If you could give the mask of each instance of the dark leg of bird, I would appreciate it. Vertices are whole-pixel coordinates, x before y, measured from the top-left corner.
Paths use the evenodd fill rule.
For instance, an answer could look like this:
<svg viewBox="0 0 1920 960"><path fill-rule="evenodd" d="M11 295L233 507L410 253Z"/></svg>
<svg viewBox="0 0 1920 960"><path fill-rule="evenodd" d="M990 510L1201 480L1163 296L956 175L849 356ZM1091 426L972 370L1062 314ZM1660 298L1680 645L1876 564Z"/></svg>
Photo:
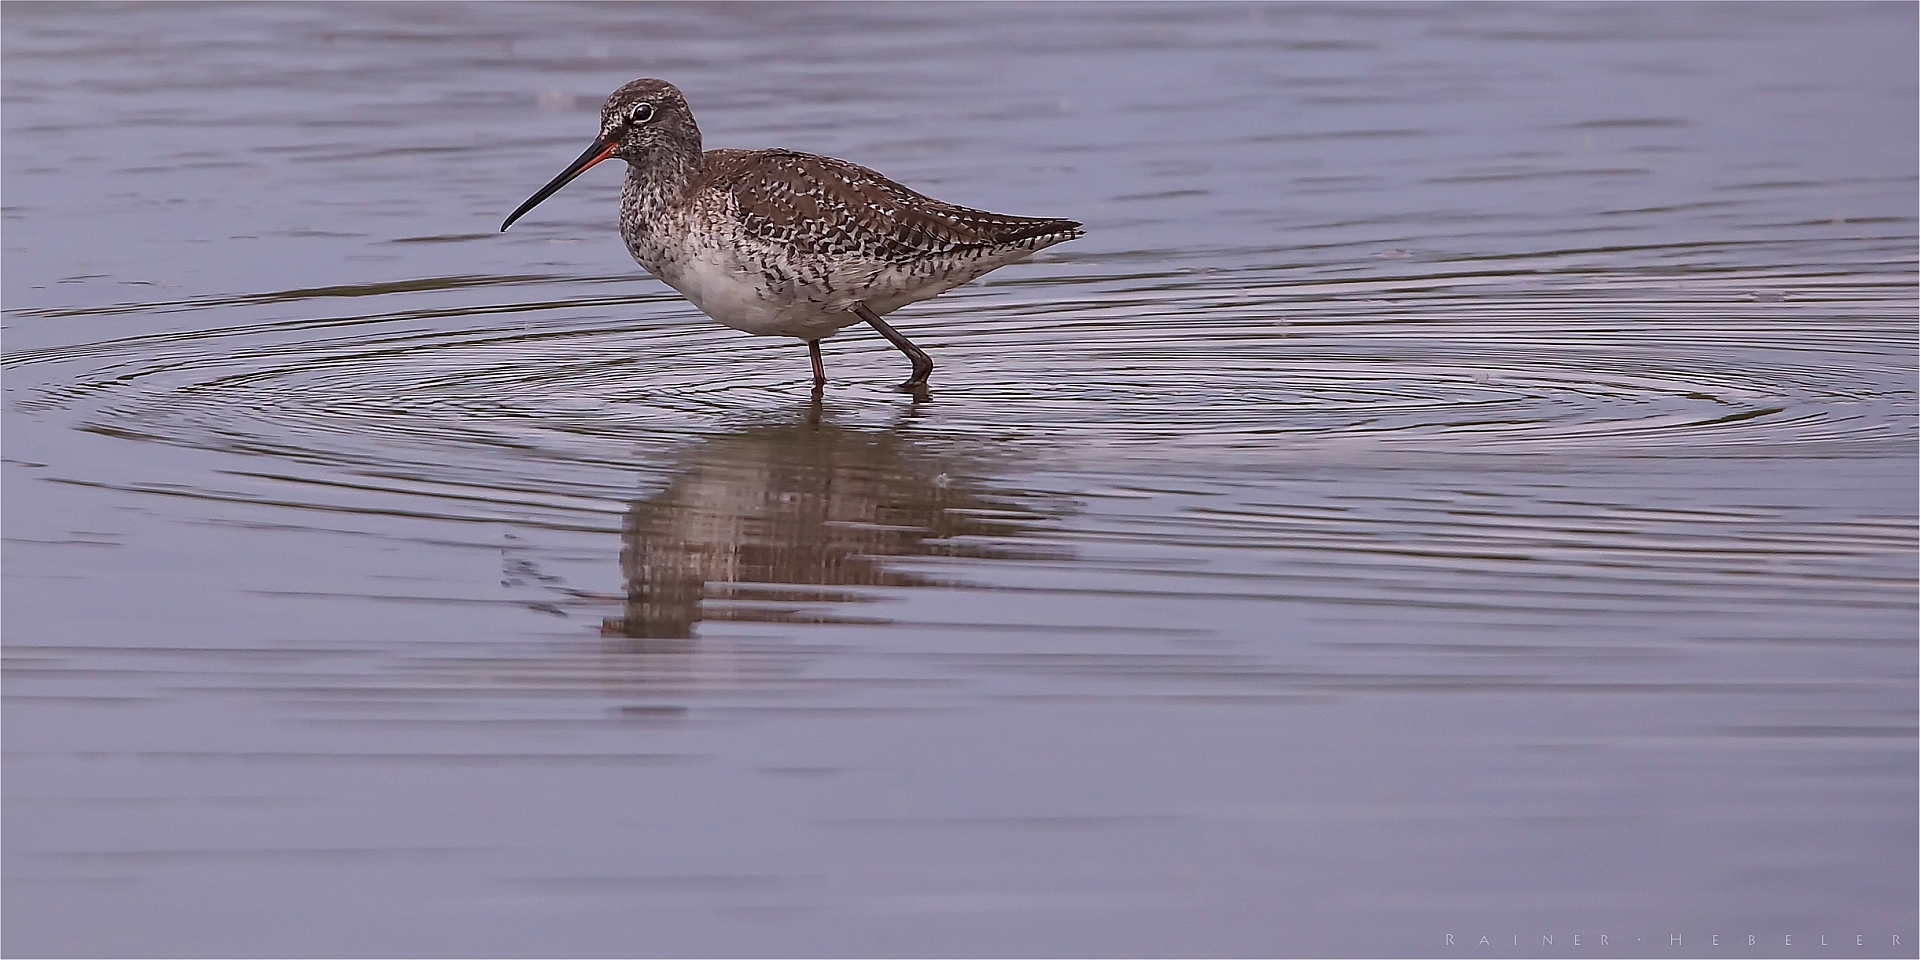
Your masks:
<svg viewBox="0 0 1920 960"><path fill-rule="evenodd" d="M912 373L902 388L909 389L924 386L933 368L933 364L929 357L902 334L885 322L862 302L855 301L852 308L854 313L874 328L907 356L912 364Z"/></svg>
<svg viewBox="0 0 1920 960"><path fill-rule="evenodd" d="M818 340L809 340L808 343L814 379L815 388L823 387L826 382L822 356Z"/></svg>

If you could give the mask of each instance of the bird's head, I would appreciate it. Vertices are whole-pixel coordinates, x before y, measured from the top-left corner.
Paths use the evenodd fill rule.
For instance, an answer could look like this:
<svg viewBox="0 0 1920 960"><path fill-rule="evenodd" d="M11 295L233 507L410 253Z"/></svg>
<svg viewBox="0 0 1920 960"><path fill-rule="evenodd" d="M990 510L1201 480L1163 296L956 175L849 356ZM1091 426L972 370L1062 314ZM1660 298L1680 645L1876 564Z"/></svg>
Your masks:
<svg viewBox="0 0 1920 960"><path fill-rule="evenodd" d="M670 156L691 156L696 164L702 148L699 130L681 92L667 81L649 78L632 81L611 94L602 108L599 135L581 156L511 214L502 224L502 232L528 211L593 166L612 156L637 165L648 165Z"/></svg>
<svg viewBox="0 0 1920 960"><path fill-rule="evenodd" d="M631 162L644 163L650 155L663 149L686 150L688 143L696 154L700 148L700 133L685 99L678 89L664 80L640 79L626 84L611 94L602 109L598 144L611 146L610 155Z"/></svg>

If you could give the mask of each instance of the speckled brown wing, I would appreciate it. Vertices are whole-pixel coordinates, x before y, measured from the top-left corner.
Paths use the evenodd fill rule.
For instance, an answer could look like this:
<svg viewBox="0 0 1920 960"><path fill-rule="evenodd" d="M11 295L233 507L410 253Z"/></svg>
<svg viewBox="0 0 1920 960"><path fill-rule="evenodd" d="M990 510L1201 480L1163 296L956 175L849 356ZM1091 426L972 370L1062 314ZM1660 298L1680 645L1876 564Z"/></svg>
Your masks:
<svg viewBox="0 0 1920 960"><path fill-rule="evenodd" d="M746 236L802 256L866 258L895 264L983 249L1024 246L1032 249L1080 236L1079 223L1069 220L1003 215L957 206L922 195L858 164L786 150L710 152L705 186L727 193L737 201L736 216Z"/></svg>

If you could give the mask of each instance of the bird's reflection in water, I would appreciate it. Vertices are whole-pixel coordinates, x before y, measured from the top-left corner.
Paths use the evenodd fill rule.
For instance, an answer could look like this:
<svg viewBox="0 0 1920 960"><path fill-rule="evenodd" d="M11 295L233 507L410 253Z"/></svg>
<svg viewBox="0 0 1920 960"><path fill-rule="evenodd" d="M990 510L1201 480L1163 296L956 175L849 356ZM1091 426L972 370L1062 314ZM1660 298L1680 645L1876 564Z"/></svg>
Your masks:
<svg viewBox="0 0 1920 960"><path fill-rule="evenodd" d="M685 650L701 619L823 623L877 622L834 609L863 595L846 587L933 585L941 581L899 569L893 558L940 556L981 558L1032 557L1043 552L1015 545L1042 518L1013 494L986 491L980 483L950 472L959 466L908 435L904 428L870 429L841 426L822 416L816 403L790 423L760 427L713 439L692 451L663 492L632 504L625 518L621 562L626 584L624 616L604 621L603 635L629 639L628 650L665 652Z"/></svg>

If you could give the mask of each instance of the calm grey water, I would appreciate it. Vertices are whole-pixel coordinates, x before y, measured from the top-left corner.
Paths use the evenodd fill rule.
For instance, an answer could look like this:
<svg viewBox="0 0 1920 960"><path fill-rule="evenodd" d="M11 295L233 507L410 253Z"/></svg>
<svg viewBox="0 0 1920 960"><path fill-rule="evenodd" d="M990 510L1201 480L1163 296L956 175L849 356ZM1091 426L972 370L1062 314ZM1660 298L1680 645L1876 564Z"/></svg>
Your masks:
<svg viewBox="0 0 1920 960"><path fill-rule="evenodd" d="M45 6L4 6L4 951L13 956L1248 955L1915 956L1916 932L1916 9L1914 5ZM825 344L833 385L815 410L802 345L727 331L630 263L612 227L620 171L598 168L501 236L499 220L585 146L606 92L641 75L683 87L714 146L783 146L855 159L948 201L1086 221L1089 235L894 317L939 363L928 403L892 392L906 365L878 336L852 329Z"/></svg>

